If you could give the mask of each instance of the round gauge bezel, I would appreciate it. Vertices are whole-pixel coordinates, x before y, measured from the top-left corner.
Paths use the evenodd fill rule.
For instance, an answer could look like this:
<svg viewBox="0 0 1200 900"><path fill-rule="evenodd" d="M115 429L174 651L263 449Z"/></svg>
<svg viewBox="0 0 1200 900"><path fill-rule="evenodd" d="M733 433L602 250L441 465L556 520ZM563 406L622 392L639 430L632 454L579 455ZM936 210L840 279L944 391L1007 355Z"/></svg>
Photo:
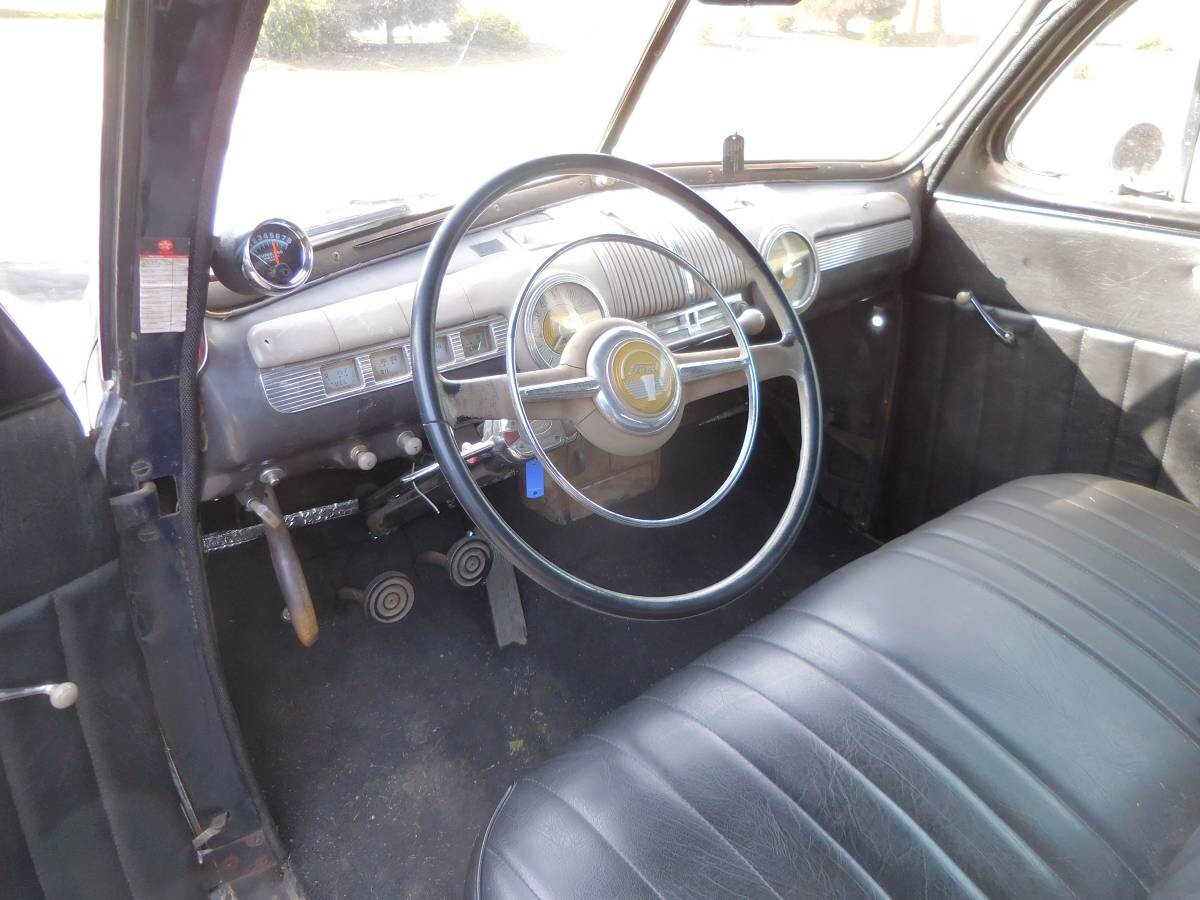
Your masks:
<svg viewBox="0 0 1200 900"><path fill-rule="evenodd" d="M270 219L257 224L247 235L241 248L241 263L242 273L249 283L266 293L279 294L294 290L304 284L312 274L314 258L312 246L306 232L294 223L281 219ZM251 257L251 247L254 236L267 229L275 229L290 232L299 244L301 252L301 264L284 285L279 285L265 278L256 268Z"/></svg>
<svg viewBox="0 0 1200 900"><path fill-rule="evenodd" d="M810 307L818 295L821 281L821 270L815 242L796 226L789 224L782 224L770 229L760 244L760 252L764 259L769 261L770 250L774 243L787 234L793 234L802 240L809 248L813 262L813 274L807 295L802 298L801 302L793 306L797 313L802 313Z"/></svg>
<svg viewBox="0 0 1200 900"><path fill-rule="evenodd" d="M523 315L526 345L532 357L544 367L551 368L558 364L546 358L539 347L534 335L533 316L545 294L552 288L568 283L578 285L590 293L599 305L603 318L610 316L609 309L600 291L589 281L583 277L568 273L560 273L548 277L539 283L532 292Z"/></svg>

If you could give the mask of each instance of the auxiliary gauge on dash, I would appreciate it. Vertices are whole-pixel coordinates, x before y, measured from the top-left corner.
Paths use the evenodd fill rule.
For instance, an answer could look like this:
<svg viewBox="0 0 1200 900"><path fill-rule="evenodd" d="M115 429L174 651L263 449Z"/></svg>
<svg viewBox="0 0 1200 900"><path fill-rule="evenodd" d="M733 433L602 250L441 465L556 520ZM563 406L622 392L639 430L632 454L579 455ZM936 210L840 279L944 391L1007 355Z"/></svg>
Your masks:
<svg viewBox="0 0 1200 900"><path fill-rule="evenodd" d="M305 283L311 274L313 266L313 253L311 244L305 232L296 225L281 219L271 219L261 223L247 234L218 239L213 261L213 270L226 286L239 293L254 295L282 293L293 290Z"/></svg>

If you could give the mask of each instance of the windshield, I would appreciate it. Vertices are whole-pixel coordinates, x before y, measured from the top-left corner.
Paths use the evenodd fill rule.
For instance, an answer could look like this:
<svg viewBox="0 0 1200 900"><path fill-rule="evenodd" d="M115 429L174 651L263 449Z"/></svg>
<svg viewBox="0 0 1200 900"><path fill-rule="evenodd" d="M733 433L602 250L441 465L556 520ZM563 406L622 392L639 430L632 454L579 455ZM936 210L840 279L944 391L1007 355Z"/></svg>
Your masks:
<svg viewBox="0 0 1200 900"><path fill-rule="evenodd" d="M420 213L448 206L491 175L513 164L548 153L594 151L664 7L664 0L605 0L604 4L538 0L328 0L272 0L239 100L221 182L217 215L218 232L247 227L264 218L282 216L307 227L374 213Z"/></svg>
<svg viewBox="0 0 1200 900"><path fill-rule="evenodd" d="M723 138L736 132L743 137L745 160L879 160L899 154L914 141L976 64L1025 0L809 0L791 7L734 7L691 4L658 63L616 148L618 154L652 164L720 161Z"/></svg>
<svg viewBox="0 0 1200 900"><path fill-rule="evenodd" d="M285 217L311 229L320 224L368 217L427 213L451 205L488 177L515 163L546 154L594 150L667 4L654 0L272 0L238 106L220 190L217 230L236 231L270 217ZM810 0L788 7L717 6L691 3L666 47L615 150L618 154L652 164L716 162L726 135L742 134L747 161L823 159L872 160L899 154L917 138L1026 0Z"/></svg>

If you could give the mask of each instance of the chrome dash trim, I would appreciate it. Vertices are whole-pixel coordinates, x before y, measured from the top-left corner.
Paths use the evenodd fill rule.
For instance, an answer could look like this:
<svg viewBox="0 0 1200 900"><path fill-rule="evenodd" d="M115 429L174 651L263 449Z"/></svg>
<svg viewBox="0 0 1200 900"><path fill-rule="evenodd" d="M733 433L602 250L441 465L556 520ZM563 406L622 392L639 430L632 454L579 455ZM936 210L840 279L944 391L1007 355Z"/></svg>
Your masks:
<svg viewBox="0 0 1200 900"><path fill-rule="evenodd" d="M646 318L641 323L656 335L671 349L723 335L729 332L729 324L722 309L714 299ZM726 301L739 315L748 307L740 297L725 297Z"/></svg>
<svg viewBox="0 0 1200 900"><path fill-rule="evenodd" d="M410 341L404 340L386 342L352 351L260 370L259 378L268 402L274 410L284 413L296 413L336 401L412 382L412 361ZM508 336L504 317L494 317L439 330L436 337L446 337L450 346L453 360L439 367L443 372L504 356ZM359 381L357 386L331 393L326 390L321 369L328 364L353 361L358 373ZM408 372L398 377L380 381L376 381L370 358L374 353L398 349L403 353ZM492 337L492 350L467 358L462 346L462 332L484 325L489 326Z"/></svg>
<svg viewBox="0 0 1200 900"><path fill-rule="evenodd" d="M912 219L906 219L818 239L816 245L819 269L823 272L864 261L875 257L910 248L913 242L915 233Z"/></svg>

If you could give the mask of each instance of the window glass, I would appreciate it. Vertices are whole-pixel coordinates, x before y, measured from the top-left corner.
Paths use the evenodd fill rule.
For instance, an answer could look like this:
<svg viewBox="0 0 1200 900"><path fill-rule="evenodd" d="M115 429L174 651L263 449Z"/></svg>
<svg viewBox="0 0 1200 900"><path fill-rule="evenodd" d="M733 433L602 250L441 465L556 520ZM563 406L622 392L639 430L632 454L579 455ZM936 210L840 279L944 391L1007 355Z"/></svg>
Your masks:
<svg viewBox="0 0 1200 900"><path fill-rule="evenodd" d="M1183 171L1191 166L1195 134L1188 126L1200 59L1200 4L1166 0L1138 0L1099 32L1090 43L1065 66L1031 106L1013 133L1008 154L1010 161L1033 173L1046 176L1045 188L1077 194L1146 196L1165 200L1180 199Z"/></svg>
<svg viewBox="0 0 1200 900"><path fill-rule="evenodd" d="M1016 0L808 0L790 7L746 7L691 4L654 71L617 148L617 152L652 164L719 161L724 137L736 132L744 137L746 160L847 159L883 159L902 152L920 133L980 59L1022 3Z"/></svg>
<svg viewBox="0 0 1200 900"><path fill-rule="evenodd" d="M1184 201L1188 203L1194 203L1200 200L1200 153L1196 153L1193 157L1190 173L1184 195Z"/></svg>
<svg viewBox="0 0 1200 900"><path fill-rule="evenodd" d="M3 0L0 11L0 304L58 376L81 417L87 419L100 400L98 391L88 389L84 376L97 336L95 276L98 255L100 142L101 134L104 0Z"/></svg>
<svg viewBox="0 0 1200 900"><path fill-rule="evenodd" d="M398 0L383 3L364 0L271 0L253 62L242 86L220 186L217 220L219 230L244 228L268 217L285 217L307 228L342 219L391 213L421 213L448 206L490 176L518 162L557 152L593 152L664 9L666 0Z"/></svg>

